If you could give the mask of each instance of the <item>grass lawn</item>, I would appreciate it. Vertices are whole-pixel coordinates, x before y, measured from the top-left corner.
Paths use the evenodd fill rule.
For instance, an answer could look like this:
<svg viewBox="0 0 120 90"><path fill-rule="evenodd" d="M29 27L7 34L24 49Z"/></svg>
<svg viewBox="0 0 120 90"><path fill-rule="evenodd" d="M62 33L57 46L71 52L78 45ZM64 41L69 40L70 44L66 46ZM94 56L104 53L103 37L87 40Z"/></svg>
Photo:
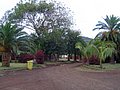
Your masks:
<svg viewBox="0 0 120 90"><path fill-rule="evenodd" d="M27 69L27 63L10 63L10 67L2 67L2 63L0 61L0 71L5 70L18 70ZM51 66L59 64L59 62L47 62L49 61L45 62L44 64L33 64L33 68L37 68L42 67Z"/></svg>
<svg viewBox="0 0 120 90"><path fill-rule="evenodd" d="M10 67L2 67L2 63L0 61L0 70L9 70L16 69L14 70L20 69L18 70L22 69L26 69L27 66L26 63L10 63Z"/></svg>
<svg viewBox="0 0 120 90"><path fill-rule="evenodd" d="M82 71L95 72L101 72L113 70L117 70L120 69L120 64L111 64L107 63L109 64L103 64L103 68L101 70L100 65L80 65L82 66L75 68Z"/></svg>
<svg viewBox="0 0 120 90"><path fill-rule="evenodd" d="M120 69L120 64L103 64L103 69L100 68L100 65L80 65L80 67L75 68L82 71L92 71L95 72L93 71L97 72L101 71L99 72L103 71L107 71ZM10 63L10 67L2 67L2 63L0 61L0 71L5 70L18 70L27 69L27 64L25 63ZM56 65L60 63L58 62L45 62L45 64L35 64L34 63L33 68L43 67L46 67L48 65ZM65 63L71 63L69 62L62 62Z"/></svg>
<svg viewBox="0 0 120 90"><path fill-rule="evenodd" d="M2 67L2 63L0 61L0 71L3 70L18 70L27 69L27 63L10 63L10 67ZM46 66L43 64L35 64L34 63L33 68L44 67Z"/></svg>
<svg viewBox="0 0 120 90"><path fill-rule="evenodd" d="M107 63L109 64L103 64L103 69L102 70L109 70L120 69L120 64L111 64ZM90 67L97 68L95 69L101 70L101 69L99 65L90 65Z"/></svg>

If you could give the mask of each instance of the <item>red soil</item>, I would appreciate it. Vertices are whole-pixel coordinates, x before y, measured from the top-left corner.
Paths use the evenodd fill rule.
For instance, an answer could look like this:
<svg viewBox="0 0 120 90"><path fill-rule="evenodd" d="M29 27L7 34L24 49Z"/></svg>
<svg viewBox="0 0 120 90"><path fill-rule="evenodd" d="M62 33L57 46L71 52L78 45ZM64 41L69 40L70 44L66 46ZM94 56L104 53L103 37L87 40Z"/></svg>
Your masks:
<svg viewBox="0 0 120 90"><path fill-rule="evenodd" d="M120 90L120 72L119 70L115 71L107 72L83 72L76 69L74 68L79 64L63 64L65 65L55 66L51 67L42 69L35 69L31 71L26 70L20 71L10 72L6 73L9 75L1 77L0 78L0 90Z"/></svg>

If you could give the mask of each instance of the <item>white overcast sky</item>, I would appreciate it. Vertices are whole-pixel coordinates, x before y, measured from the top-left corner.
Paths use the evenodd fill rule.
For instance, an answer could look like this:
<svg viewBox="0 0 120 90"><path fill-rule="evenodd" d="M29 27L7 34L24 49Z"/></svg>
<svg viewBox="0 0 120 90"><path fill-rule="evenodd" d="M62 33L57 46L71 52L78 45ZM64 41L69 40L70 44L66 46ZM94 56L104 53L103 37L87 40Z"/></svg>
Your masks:
<svg viewBox="0 0 120 90"><path fill-rule="evenodd" d="M97 31L92 31L93 28L95 28L95 26L97 23L99 21L107 15L111 15L114 14L116 16L120 16L120 0L60 0L58 1L62 2L74 12L74 21L76 24L75 29L80 29L81 33L81 35L86 36L92 38L96 37L94 36L99 32ZM0 5L0 19L4 14L4 12L14 7L19 0L1 0Z"/></svg>

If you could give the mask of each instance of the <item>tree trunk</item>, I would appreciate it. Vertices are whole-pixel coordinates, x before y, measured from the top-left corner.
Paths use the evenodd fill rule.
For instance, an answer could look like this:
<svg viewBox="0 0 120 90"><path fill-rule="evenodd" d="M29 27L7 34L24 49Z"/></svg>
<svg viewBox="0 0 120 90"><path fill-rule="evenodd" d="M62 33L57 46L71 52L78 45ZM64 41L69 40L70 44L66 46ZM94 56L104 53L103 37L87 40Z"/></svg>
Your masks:
<svg viewBox="0 0 120 90"><path fill-rule="evenodd" d="M80 53L79 58L79 62L81 62L82 58Z"/></svg>
<svg viewBox="0 0 120 90"><path fill-rule="evenodd" d="M74 51L74 61L76 62L77 61L76 54L76 48Z"/></svg>
<svg viewBox="0 0 120 90"><path fill-rule="evenodd" d="M70 61L70 54L68 54L68 61Z"/></svg>
<svg viewBox="0 0 120 90"><path fill-rule="evenodd" d="M56 54L54 54L54 60L57 61L58 61L58 55Z"/></svg>
<svg viewBox="0 0 120 90"><path fill-rule="evenodd" d="M87 60L86 64L89 65L90 64L89 59L88 57L86 58Z"/></svg>
<svg viewBox="0 0 120 90"><path fill-rule="evenodd" d="M10 53L6 52L3 52L2 57L2 66L5 67L10 67L10 60L11 58Z"/></svg>
<svg viewBox="0 0 120 90"><path fill-rule="evenodd" d="M100 68L102 69L103 68L102 63L102 59L100 59Z"/></svg>
<svg viewBox="0 0 120 90"><path fill-rule="evenodd" d="M59 61L59 54L57 54L57 61Z"/></svg>

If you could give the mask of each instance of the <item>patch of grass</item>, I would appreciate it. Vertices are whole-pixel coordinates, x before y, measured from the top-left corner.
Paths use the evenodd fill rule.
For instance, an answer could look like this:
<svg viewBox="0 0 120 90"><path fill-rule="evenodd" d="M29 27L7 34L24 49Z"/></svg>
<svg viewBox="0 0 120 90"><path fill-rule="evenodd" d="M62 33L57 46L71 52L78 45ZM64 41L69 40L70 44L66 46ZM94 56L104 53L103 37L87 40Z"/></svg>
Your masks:
<svg viewBox="0 0 120 90"><path fill-rule="evenodd" d="M27 69L27 63L10 63L10 67L2 67L2 63L0 61L0 71L5 70L20 70ZM43 64L33 64L33 69L36 68L38 68L50 66L59 65L61 62L56 62L48 61ZM64 62L66 61L62 62L63 63L67 63L69 62Z"/></svg>
<svg viewBox="0 0 120 90"><path fill-rule="evenodd" d="M66 64L70 64L74 62L70 61L58 60L60 61L47 61L46 60L45 65L55 65Z"/></svg>
<svg viewBox="0 0 120 90"><path fill-rule="evenodd" d="M120 64L103 64L103 69L107 70L111 70L120 69Z"/></svg>
<svg viewBox="0 0 120 90"><path fill-rule="evenodd" d="M45 64L33 64L33 68L44 67L46 67Z"/></svg>
<svg viewBox="0 0 120 90"><path fill-rule="evenodd" d="M90 65L89 67L93 69L100 70L109 70L120 69L120 64L112 64L106 63L108 64L103 64L103 68L101 69L99 65Z"/></svg>
<svg viewBox="0 0 120 90"><path fill-rule="evenodd" d="M46 61L45 64L52 65L52 64L56 64L58 62L50 61Z"/></svg>
<svg viewBox="0 0 120 90"><path fill-rule="evenodd" d="M27 69L27 63L10 63L10 67L2 67L2 63L0 63L0 71L5 70L20 70ZM33 68L44 67L46 66L43 64L33 64Z"/></svg>
<svg viewBox="0 0 120 90"><path fill-rule="evenodd" d="M103 64L103 68L101 70L100 65L82 65L79 67L77 67L78 70L92 72L102 72L107 71L120 69L120 64Z"/></svg>
<svg viewBox="0 0 120 90"><path fill-rule="evenodd" d="M0 62L0 70L11 70L15 69L13 70L20 69L18 70L22 69L26 69L27 66L26 63L10 63L10 67L2 67L2 64Z"/></svg>

